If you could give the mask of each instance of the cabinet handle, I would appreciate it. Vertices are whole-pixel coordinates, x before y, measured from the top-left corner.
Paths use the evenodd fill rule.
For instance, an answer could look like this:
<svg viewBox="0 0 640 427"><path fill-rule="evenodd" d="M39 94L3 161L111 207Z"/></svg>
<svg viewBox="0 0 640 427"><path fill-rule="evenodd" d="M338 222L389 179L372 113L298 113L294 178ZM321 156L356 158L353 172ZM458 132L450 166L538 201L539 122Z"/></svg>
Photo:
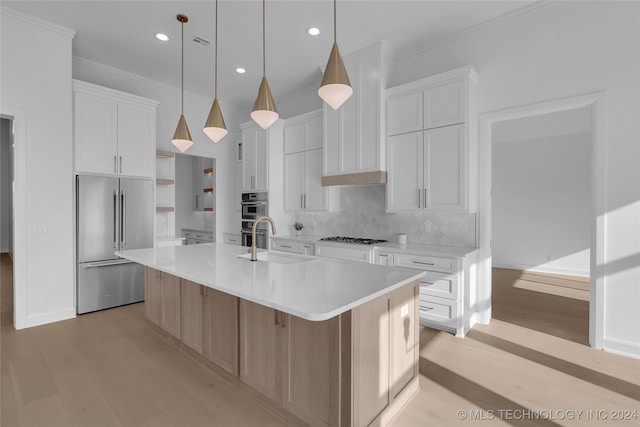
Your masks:
<svg viewBox="0 0 640 427"><path fill-rule="evenodd" d="M274 310L274 322L277 327L280 324L279 319L278 313L280 313L276 310Z"/></svg>
<svg viewBox="0 0 640 427"><path fill-rule="evenodd" d="M122 173L122 156L119 156L119 172Z"/></svg>
<svg viewBox="0 0 640 427"><path fill-rule="evenodd" d="M279 245L284 248L290 248L291 250L292 246L288 245Z"/></svg>
<svg viewBox="0 0 640 427"><path fill-rule="evenodd" d="M421 189L419 188L417 189L418 197L418 208L419 208L423 207L421 205Z"/></svg>
<svg viewBox="0 0 640 427"><path fill-rule="evenodd" d="M425 187L423 190L424 196L423 198L424 208L428 207L426 206L427 204L427 190Z"/></svg>
<svg viewBox="0 0 640 427"><path fill-rule="evenodd" d="M285 328L286 328L287 324L286 323L286 314L282 313L281 314L281 319L282 327Z"/></svg>
<svg viewBox="0 0 640 427"><path fill-rule="evenodd" d="M427 262L423 262L412 260L413 263L416 264L432 266L435 264L433 263Z"/></svg>
<svg viewBox="0 0 640 427"><path fill-rule="evenodd" d="M422 281L419 283L430 286L435 284L434 282L430 282Z"/></svg>
<svg viewBox="0 0 640 427"><path fill-rule="evenodd" d="M195 195L195 210L198 210L199 208L199 196L197 195Z"/></svg>
<svg viewBox="0 0 640 427"><path fill-rule="evenodd" d="M432 310L435 308L433 307L422 307L423 310Z"/></svg>
<svg viewBox="0 0 640 427"><path fill-rule="evenodd" d="M300 207L301 209L304 208L303 197L302 193L300 196Z"/></svg>
<svg viewBox="0 0 640 427"><path fill-rule="evenodd" d="M304 206L303 206L306 210L307 206L307 195L305 194L303 195L304 201Z"/></svg>
<svg viewBox="0 0 640 427"><path fill-rule="evenodd" d="M117 158L114 154L113 159L114 157L114 173L117 173Z"/></svg>

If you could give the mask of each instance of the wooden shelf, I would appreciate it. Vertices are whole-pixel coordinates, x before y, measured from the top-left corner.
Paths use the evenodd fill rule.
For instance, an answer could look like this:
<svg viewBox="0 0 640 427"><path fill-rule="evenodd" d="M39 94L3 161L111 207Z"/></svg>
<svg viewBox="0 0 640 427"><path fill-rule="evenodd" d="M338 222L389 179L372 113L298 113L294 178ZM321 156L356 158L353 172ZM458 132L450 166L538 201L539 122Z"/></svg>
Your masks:
<svg viewBox="0 0 640 427"><path fill-rule="evenodd" d="M173 179L157 178L156 180L156 184L161 185L171 185L175 183L175 180Z"/></svg>
<svg viewBox="0 0 640 427"><path fill-rule="evenodd" d="M205 193L211 193L213 192L213 188L204 188L203 191Z"/></svg>
<svg viewBox="0 0 640 427"><path fill-rule="evenodd" d="M208 169L204 169L204 174L213 174L214 170L213 172L213 168L206 168Z"/></svg>
<svg viewBox="0 0 640 427"><path fill-rule="evenodd" d="M204 208L204 211L207 212L212 212L215 210L212 208Z"/></svg>
<svg viewBox="0 0 640 427"><path fill-rule="evenodd" d="M158 206L157 208L156 206L156 212L172 212L176 209L173 207L162 207Z"/></svg>
<svg viewBox="0 0 640 427"><path fill-rule="evenodd" d="M156 157L161 158L170 158L174 157L175 153L170 151L162 150L156 150Z"/></svg>

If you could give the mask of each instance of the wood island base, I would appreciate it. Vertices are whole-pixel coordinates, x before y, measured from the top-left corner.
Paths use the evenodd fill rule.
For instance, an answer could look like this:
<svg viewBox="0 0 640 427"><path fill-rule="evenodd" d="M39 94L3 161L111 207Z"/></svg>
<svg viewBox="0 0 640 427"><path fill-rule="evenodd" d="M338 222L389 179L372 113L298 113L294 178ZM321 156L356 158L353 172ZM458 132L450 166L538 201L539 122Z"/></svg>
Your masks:
<svg viewBox="0 0 640 427"><path fill-rule="evenodd" d="M289 425L343 427L388 426L418 391L419 333L419 286L417 280L325 321L310 321L258 304L146 267L145 272L145 309L149 325L176 347L232 384L250 395Z"/></svg>

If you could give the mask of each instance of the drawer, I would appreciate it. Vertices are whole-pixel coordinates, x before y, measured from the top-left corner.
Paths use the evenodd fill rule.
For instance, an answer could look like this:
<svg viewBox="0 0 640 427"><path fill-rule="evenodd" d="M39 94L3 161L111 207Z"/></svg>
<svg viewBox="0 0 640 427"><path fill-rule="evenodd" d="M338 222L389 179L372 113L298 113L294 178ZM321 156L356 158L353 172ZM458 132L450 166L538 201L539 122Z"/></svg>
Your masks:
<svg viewBox="0 0 640 427"><path fill-rule="evenodd" d="M271 242L271 249L280 251L296 253L300 254L304 254L304 250L303 245L299 243L279 241L275 240Z"/></svg>
<svg viewBox="0 0 640 427"><path fill-rule="evenodd" d="M420 287L420 295L428 295L450 299L457 299L459 294L459 283L457 274L448 274L428 271L425 276L419 279Z"/></svg>
<svg viewBox="0 0 640 427"><path fill-rule="evenodd" d="M447 258L442 258L418 255L396 253L394 256L394 266L401 267L432 271L448 272L451 273L457 271L457 259Z"/></svg>
<svg viewBox="0 0 640 427"><path fill-rule="evenodd" d="M229 244L237 245L241 245L241 235L239 234L224 233L223 235L224 243Z"/></svg>
<svg viewBox="0 0 640 427"><path fill-rule="evenodd" d="M372 263L372 257L373 251L366 249L360 249L343 247L325 246L316 245L315 250L315 255L319 257L338 259Z"/></svg>
<svg viewBox="0 0 640 427"><path fill-rule="evenodd" d="M187 238L195 238L194 233L186 231L182 231L182 237Z"/></svg>
<svg viewBox="0 0 640 427"><path fill-rule="evenodd" d="M455 329L457 325L458 316L457 301L434 297L425 298L422 294L420 297L419 310L420 319L438 323L444 326Z"/></svg>

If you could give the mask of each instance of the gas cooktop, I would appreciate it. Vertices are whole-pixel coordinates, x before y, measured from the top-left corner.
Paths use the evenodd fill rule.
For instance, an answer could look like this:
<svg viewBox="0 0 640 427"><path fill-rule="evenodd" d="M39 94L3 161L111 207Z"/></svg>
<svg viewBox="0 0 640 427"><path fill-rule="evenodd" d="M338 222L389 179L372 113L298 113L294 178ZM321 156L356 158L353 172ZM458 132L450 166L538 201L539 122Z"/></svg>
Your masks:
<svg viewBox="0 0 640 427"><path fill-rule="evenodd" d="M340 236L334 236L332 237L327 237L319 239L323 241L358 244L371 245L378 243L383 243L388 241L384 240L365 238L346 237Z"/></svg>

